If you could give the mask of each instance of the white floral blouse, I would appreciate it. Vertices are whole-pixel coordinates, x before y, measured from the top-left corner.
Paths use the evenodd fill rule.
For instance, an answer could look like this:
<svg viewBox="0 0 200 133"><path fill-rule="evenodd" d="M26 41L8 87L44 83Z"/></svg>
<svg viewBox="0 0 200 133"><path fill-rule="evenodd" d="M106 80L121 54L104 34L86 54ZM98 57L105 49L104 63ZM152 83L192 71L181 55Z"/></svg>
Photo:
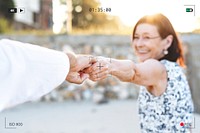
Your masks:
<svg viewBox="0 0 200 133"><path fill-rule="evenodd" d="M162 60L161 63L166 67L168 80L166 91L160 96L157 97L152 95L144 86L141 87L138 99L138 100L140 123L142 133L188 133L192 127L193 117L193 103L192 101L190 89L185 75L183 72L181 67L176 63L165 60Z"/></svg>

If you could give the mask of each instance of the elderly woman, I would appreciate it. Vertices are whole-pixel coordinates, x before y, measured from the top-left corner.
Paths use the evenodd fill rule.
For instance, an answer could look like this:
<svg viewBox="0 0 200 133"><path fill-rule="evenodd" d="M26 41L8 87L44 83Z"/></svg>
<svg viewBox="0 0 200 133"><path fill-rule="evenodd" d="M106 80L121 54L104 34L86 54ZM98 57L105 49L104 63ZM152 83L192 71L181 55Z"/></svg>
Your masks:
<svg viewBox="0 0 200 133"><path fill-rule="evenodd" d="M111 59L103 58L93 65L93 66L85 71L90 74L90 80L97 81L106 78L109 73L116 77L122 81L128 82L136 84L141 85L138 100L138 102L141 131L145 133L165 133L190 132L193 116L192 117L193 109L193 104L190 89L185 75L181 67L185 66L183 57L183 53L181 44L179 40L173 27L170 22L164 15L160 14L154 14L156 15L145 16L140 19L135 26L133 30L132 41L132 46L135 51L136 56L138 57L139 63L135 63L130 60L123 60ZM100 64L104 66L100 69L96 66Z"/></svg>

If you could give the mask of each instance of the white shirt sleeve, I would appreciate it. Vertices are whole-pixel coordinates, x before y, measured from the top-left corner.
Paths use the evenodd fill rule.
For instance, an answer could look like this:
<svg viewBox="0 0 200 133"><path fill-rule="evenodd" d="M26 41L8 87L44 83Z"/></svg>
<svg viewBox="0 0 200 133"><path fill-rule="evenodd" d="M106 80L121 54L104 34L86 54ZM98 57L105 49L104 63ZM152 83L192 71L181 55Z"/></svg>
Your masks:
<svg viewBox="0 0 200 133"><path fill-rule="evenodd" d="M5 39L2 40L0 40L0 111L8 107L12 106L28 101L37 99L44 95L48 93L61 84L65 79L69 71L69 66L70 68L68 56L64 53L34 45Z"/></svg>

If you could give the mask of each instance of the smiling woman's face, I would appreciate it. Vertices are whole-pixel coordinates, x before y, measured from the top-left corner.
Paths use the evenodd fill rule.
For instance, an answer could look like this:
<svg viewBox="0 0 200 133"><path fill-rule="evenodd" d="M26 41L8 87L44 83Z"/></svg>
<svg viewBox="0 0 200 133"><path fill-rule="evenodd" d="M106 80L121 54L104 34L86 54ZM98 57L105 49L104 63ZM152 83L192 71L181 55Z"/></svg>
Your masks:
<svg viewBox="0 0 200 133"><path fill-rule="evenodd" d="M164 48L164 39L161 38L158 31L157 27L154 25L149 24L145 23L144 23L137 25L136 30L133 38L132 47L134 48L136 56L138 57L139 61L143 62L144 61L151 58L156 59L158 60L164 56L163 52Z"/></svg>

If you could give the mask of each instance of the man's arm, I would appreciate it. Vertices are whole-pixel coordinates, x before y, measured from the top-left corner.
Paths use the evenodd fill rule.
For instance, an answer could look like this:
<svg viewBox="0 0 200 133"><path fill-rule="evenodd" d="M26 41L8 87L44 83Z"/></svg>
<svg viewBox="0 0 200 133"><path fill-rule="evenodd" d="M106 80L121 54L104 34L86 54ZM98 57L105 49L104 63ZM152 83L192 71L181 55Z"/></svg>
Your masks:
<svg viewBox="0 0 200 133"><path fill-rule="evenodd" d="M0 111L5 108L19 104L28 101L37 99L44 95L48 93L65 81L66 79L70 82L75 83L82 83L87 76L80 73L81 70L89 66L89 59L84 56L72 56L68 54L54 50L49 49L35 45L20 42L6 39L2 39L4 40L0 40L0 96Z"/></svg>
<svg viewBox="0 0 200 133"><path fill-rule="evenodd" d="M7 107L12 106L28 101L37 99L44 95L48 93L61 84L65 80L67 75L69 71L69 59L65 53L49 49L35 45L20 42L6 39L2 39L4 40L0 40L0 90L0 110Z"/></svg>

